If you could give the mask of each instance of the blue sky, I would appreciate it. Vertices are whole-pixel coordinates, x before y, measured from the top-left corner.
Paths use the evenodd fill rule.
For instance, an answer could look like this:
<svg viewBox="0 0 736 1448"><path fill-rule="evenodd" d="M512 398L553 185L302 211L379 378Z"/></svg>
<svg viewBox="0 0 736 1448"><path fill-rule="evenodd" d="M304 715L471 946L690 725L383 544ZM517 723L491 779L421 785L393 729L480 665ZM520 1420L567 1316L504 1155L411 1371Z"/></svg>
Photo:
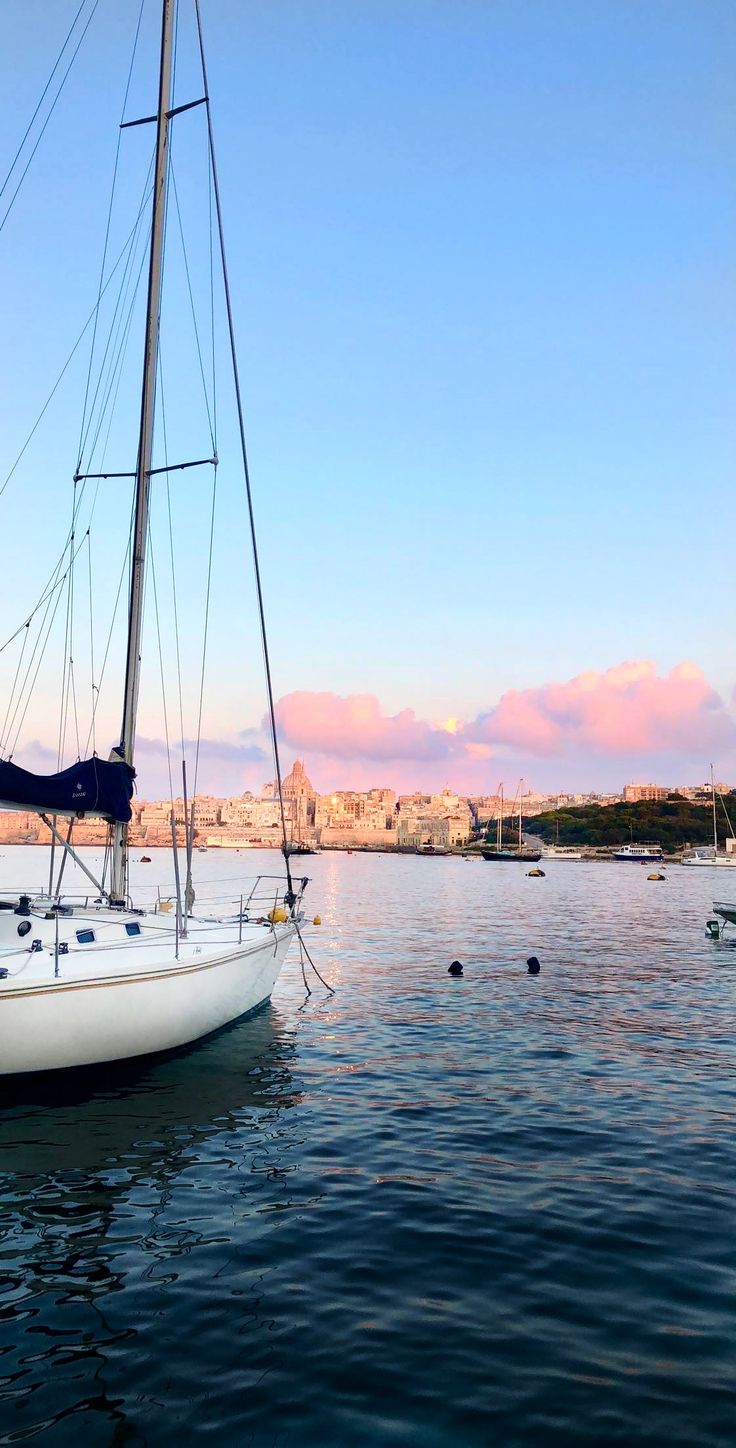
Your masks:
<svg viewBox="0 0 736 1448"><path fill-rule="evenodd" d="M736 13L726 0L596 0L271 4L208 0L203 4L277 695L303 691L377 695L387 716L409 708L426 721L484 716L504 694L647 658L662 672L692 658L723 698L731 698L734 607L728 564L733 515L736 186ZM0 398L0 463L10 465L95 297L117 126L137 6L102 1L0 242L5 321ZM225 387L220 398L222 501L206 734L227 741L259 723L264 705L241 509ZM44 429L0 503L8 536L25 538L33 516L33 553L20 548L6 570L3 614L15 622L52 566L59 527L67 519L87 362L81 348ZM59 0L8 0L4 8L6 71L0 103L0 170L10 159L76 6ZM190 375L194 360L175 237L163 343L169 450L196 457L207 452L206 421ZM183 631L198 639L208 478L183 474L174 498ZM205 261L201 112L177 121L175 167L195 262ZM117 231L120 239L141 189L151 138L142 128L124 138ZM128 116L152 110L157 4L148 0ZM129 467L139 348L133 337L108 463ZM99 500L99 576L118 575L121 492ZM188 0L182 0L178 101L195 94ZM161 736L159 692L148 649L140 728ZM52 667L39 678L39 711L29 711L28 736L43 739L56 685ZM100 717L114 734L118 714L112 670ZM579 785L609 768L582 752ZM187 711L192 716L199 675L191 663ZM611 778L631 763L617 754Z"/></svg>

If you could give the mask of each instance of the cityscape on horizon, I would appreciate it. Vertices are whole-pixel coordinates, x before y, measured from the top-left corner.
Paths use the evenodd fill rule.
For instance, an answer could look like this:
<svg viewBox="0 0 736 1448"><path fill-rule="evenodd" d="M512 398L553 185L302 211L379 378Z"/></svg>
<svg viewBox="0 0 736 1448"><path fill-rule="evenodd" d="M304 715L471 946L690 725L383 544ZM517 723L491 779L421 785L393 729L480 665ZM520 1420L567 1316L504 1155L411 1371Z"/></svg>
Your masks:
<svg viewBox="0 0 736 1448"><path fill-rule="evenodd" d="M507 791L501 784L497 793L465 794L446 786L440 791L397 792L391 787L375 786L364 791L336 790L321 794L314 788L302 760L295 760L281 787L288 836L293 843L331 848L415 849L430 845L447 848L466 845L473 831L495 819L529 818L559 809L647 801L662 802L674 795L696 804L709 804L713 790L724 796L733 787L723 782L665 786L654 783L628 783L617 793L545 793L526 789L521 779ZM189 812L194 804L194 838L199 847L241 849L260 847L280 848L282 839L281 807L276 780L266 782L258 794L249 791L228 798L199 793L188 804ZM188 816L183 796L153 801L134 799L130 841L138 846L172 846L172 817L182 841ZM42 834L37 817L29 812L0 813L0 843L35 843ZM103 845L109 829L102 819L82 818L75 823L75 843Z"/></svg>

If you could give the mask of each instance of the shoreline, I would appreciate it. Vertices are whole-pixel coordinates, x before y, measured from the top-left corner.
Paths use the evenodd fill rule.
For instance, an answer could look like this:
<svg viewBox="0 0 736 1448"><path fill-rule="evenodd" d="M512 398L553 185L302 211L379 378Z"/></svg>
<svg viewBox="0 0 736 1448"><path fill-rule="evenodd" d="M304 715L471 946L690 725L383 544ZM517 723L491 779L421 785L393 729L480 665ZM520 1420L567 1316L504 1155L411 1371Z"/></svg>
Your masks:
<svg viewBox="0 0 736 1448"><path fill-rule="evenodd" d="M312 854L297 858L307 859L322 854L347 854L390 855L409 857L482 859L482 848L476 844L464 848L456 847L434 853L390 844L382 845L341 845L331 843L323 845L318 844ZM603 863L639 865L657 863L656 861L632 860L616 861L611 852L621 846L598 848L581 845L571 848L580 849L582 859L577 859L555 854L546 857L543 850L539 864L557 862L570 864ZM229 843L207 844L206 853L221 852L229 854L265 851L281 854L280 844L268 843L234 845ZM48 849L50 842L40 839L16 839L0 841L0 855L5 847L11 848L22 847ZM152 850L171 853L171 844L142 842L131 845L131 850L146 852ZM75 851L105 851L105 842L75 842ZM687 850L683 849L671 853L663 852L662 864L680 863ZM513 864L530 862L510 859L495 863Z"/></svg>

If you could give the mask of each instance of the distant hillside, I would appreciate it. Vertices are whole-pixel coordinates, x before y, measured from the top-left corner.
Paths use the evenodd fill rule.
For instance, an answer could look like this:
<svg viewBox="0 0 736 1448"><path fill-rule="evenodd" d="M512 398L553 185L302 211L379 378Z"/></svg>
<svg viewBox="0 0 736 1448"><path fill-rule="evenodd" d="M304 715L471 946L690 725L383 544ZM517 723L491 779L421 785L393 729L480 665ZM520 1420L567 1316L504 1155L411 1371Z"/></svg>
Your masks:
<svg viewBox="0 0 736 1448"><path fill-rule="evenodd" d="M539 835L544 842L565 845L616 846L632 841L657 841L667 853L680 850L686 845L712 844L713 834L712 811L710 807L697 806L674 794L665 802L646 801L608 806L585 806L555 810L524 820L525 833ZM719 846L724 847L730 831L720 800L717 805ZM729 815L736 829L736 791L724 798Z"/></svg>

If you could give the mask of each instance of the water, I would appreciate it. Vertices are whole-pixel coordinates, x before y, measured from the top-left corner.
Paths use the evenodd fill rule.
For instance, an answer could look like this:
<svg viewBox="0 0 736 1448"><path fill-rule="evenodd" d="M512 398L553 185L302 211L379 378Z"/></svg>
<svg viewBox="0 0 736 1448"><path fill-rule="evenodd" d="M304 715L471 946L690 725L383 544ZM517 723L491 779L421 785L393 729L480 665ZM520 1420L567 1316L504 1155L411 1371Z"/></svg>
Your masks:
<svg viewBox="0 0 736 1448"><path fill-rule="evenodd" d="M668 869L666 883L648 882L644 867L549 862L545 880L527 879L521 866L355 854L327 855L299 862L313 878L308 898L324 924L310 933L320 970L338 988L331 999L318 987L306 1004L296 957L290 958L270 1008L176 1058L43 1085L3 1086L0 1145L3 1175L0 1316L0 1443L171 1445L210 1443L301 1448L420 1445L732 1444L736 1419L734 1274L736 946L702 935L713 896L736 896L724 871ZM196 866L218 892L241 872L275 868L275 856L210 851ZM41 851L4 848L0 881L42 878ZM543 962L539 979L525 975L525 958L533 951ZM455 982L445 973L454 956L465 962L466 976ZM169 868L156 853L141 882Z"/></svg>

